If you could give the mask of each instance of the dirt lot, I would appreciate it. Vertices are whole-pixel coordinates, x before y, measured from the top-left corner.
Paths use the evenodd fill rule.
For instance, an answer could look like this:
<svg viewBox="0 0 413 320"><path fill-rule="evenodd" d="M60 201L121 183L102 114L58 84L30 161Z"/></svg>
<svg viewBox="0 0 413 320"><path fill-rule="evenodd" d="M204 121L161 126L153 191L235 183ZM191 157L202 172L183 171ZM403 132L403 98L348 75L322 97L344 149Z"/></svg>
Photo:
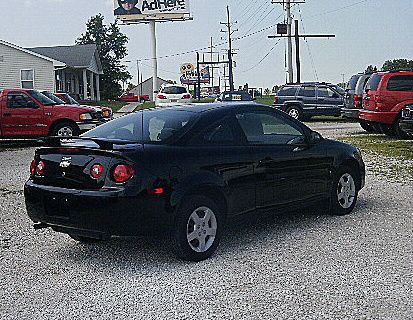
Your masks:
<svg viewBox="0 0 413 320"><path fill-rule="evenodd" d="M412 235L413 182L400 177L389 179L390 173L385 169L389 159L373 155L364 154L367 167L367 184L360 194L358 206L352 215L344 217L329 216L322 208L281 215L228 228L216 255L204 262L190 263L175 260L163 239L116 239L96 245L80 245L64 235L47 230L35 231L25 212L22 187L27 176L34 148L27 147L19 149L0 150L0 302L0 319L193 319L412 319L413 248ZM310 126L324 135L333 138L362 131L357 124L310 122Z"/></svg>

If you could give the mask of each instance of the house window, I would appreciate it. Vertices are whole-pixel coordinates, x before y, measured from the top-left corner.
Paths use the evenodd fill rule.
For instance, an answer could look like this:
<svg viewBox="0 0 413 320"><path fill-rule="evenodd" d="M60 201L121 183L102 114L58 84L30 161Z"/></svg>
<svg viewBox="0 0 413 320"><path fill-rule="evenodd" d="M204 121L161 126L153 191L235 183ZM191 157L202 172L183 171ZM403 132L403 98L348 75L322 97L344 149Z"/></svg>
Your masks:
<svg viewBox="0 0 413 320"><path fill-rule="evenodd" d="M34 89L34 70L32 69L27 69L25 70L21 70L21 87L24 89Z"/></svg>

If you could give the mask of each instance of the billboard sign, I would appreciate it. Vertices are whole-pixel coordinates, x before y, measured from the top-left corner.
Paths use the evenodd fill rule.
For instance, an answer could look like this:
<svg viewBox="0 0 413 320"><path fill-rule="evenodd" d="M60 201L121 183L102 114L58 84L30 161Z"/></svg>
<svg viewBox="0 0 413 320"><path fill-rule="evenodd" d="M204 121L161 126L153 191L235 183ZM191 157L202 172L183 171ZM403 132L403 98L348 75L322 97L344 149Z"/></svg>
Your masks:
<svg viewBox="0 0 413 320"><path fill-rule="evenodd" d="M113 14L124 21L157 20L167 20L168 17L172 19L186 16L190 14L189 4L189 0L114 0L115 9Z"/></svg>
<svg viewBox="0 0 413 320"><path fill-rule="evenodd" d="M198 74L197 70L193 65L189 63L184 63L180 68L181 73L182 75L180 78L181 84L183 84L194 85L198 83ZM209 66L203 65L201 63L200 68L200 82L203 83L209 83L210 81L210 75Z"/></svg>

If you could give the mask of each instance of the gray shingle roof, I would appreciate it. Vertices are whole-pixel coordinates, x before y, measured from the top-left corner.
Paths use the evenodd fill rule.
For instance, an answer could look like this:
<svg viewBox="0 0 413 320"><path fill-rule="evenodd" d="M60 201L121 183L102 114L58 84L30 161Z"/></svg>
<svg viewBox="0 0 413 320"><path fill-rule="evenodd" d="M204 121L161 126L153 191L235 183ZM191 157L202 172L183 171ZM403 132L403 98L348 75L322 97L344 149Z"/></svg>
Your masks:
<svg viewBox="0 0 413 320"><path fill-rule="evenodd" d="M27 50L46 56L59 61L63 62L69 66L77 68L86 68L90 66L92 61L95 57L95 53L97 49L95 44L89 44L85 45L64 46L48 47L43 47L27 48Z"/></svg>

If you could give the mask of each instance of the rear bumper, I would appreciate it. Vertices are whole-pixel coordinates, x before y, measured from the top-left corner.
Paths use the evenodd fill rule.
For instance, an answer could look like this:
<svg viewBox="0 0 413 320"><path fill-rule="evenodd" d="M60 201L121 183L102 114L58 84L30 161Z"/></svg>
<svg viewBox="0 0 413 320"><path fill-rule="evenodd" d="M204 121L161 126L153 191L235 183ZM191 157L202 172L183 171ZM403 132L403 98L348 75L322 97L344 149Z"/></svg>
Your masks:
<svg viewBox="0 0 413 320"><path fill-rule="evenodd" d="M398 116L399 112L378 112L370 110L366 110L364 109L360 111L359 118L366 121L381 123L389 124L393 124L396 120Z"/></svg>
<svg viewBox="0 0 413 320"><path fill-rule="evenodd" d="M342 109L341 110L341 116L342 116L346 118L358 119L359 117L360 109L350 108L344 108Z"/></svg>
<svg viewBox="0 0 413 320"><path fill-rule="evenodd" d="M79 190L37 185L30 180L25 184L24 192L27 214L34 223L41 223L59 232L69 233L96 238L105 238L113 235L122 236L132 236L142 234L157 228L170 226L173 220L173 214L166 209L164 196L150 195L146 192L142 192L135 196L127 195L124 189L99 190L93 191Z"/></svg>

